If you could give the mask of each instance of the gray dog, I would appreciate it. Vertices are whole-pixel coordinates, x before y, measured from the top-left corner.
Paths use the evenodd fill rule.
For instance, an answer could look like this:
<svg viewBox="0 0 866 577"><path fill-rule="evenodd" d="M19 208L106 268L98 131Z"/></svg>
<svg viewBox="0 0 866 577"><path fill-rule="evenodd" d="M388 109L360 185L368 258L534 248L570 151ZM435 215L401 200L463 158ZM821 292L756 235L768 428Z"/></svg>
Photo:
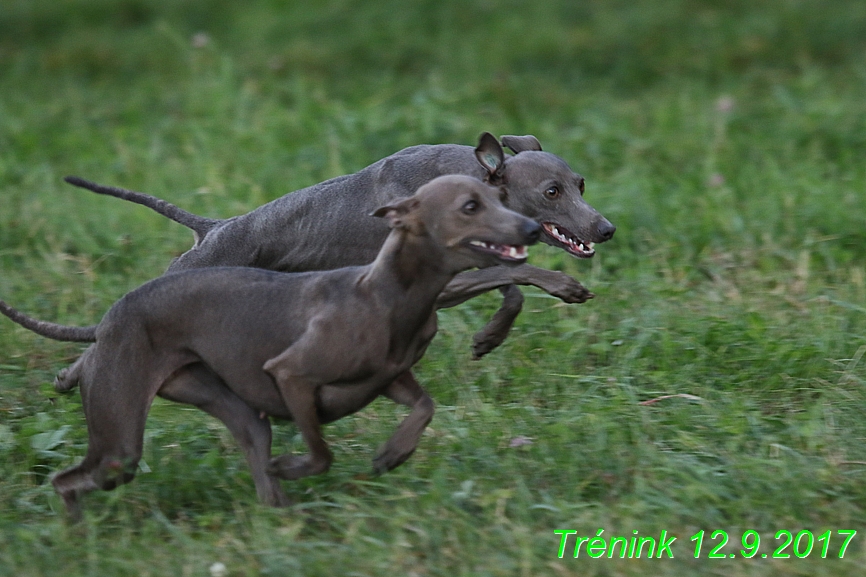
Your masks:
<svg viewBox="0 0 866 577"><path fill-rule="evenodd" d="M502 191L468 176L442 176L421 187L414 196L393 202L375 211L392 229L372 264L327 271L287 274L241 267L212 267L164 275L123 296L94 329L96 341L79 360L57 378L59 391L80 385L90 444L83 462L56 475L52 482L73 518L80 516L80 495L93 490L114 488L133 479L141 455L146 417L154 396L196 405L223 420L238 441L251 468L258 495L265 502L277 506L288 502L278 479L295 479L327 471L333 459L319 426L358 411L381 394L413 407L411 413L378 453L375 466L383 471L397 466L411 455L433 413L433 402L419 387L411 392L394 384L419 360L437 330L436 303L439 294L458 272L475 267L525 262L527 245L538 241L541 227L533 220L502 207ZM283 455L270 459L271 429L265 415L294 420L310 452L304 456ZM207 367L223 384L202 386L198 380L172 378L189 367Z"/></svg>
<svg viewBox="0 0 866 577"><path fill-rule="evenodd" d="M338 178L286 195L245 215L223 220L202 218L152 196L123 189L102 186L70 176L67 181L97 192L140 203L194 230L196 245L173 262L168 272L224 265L265 268L288 272L332 269L344 266L366 264L373 260L389 232L386 223L366 216L372 210L410 195L415 189L444 173L458 173L485 179L504 191L506 205L541 224L542 240L582 259L594 256L592 244L609 240L616 228L583 200L584 180L559 157L543 151L534 136L504 136L501 141L516 154L506 157L500 144L490 133L483 133L477 148L458 145L424 145L407 148L354 174ZM516 284L532 284L568 302L580 303L594 295L565 274L521 264L513 267L495 266L459 274L446 285L436 301L436 308L450 307L497 287L505 294L502 308L476 337L473 350L479 357L502 342L521 308L523 298ZM205 363L191 362L169 377L165 390L197 391L183 400L225 421L230 414L253 412ZM54 339L87 342L96 341L96 327L69 327L31 319L0 301L0 312L41 335ZM414 410L430 398L407 370L382 394ZM58 375L58 387L75 381L66 379L67 370ZM237 437L247 434L246 430L232 431ZM390 468L377 460L377 470Z"/></svg>
<svg viewBox="0 0 866 577"><path fill-rule="evenodd" d="M506 157L499 142L490 133L483 133L477 148L459 145L422 145L406 148L359 171L285 195L246 214L221 221L197 216L153 196L123 189L98 185L73 176L65 180L90 190L142 204L190 228L195 234L195 245L169 265L168 272L212 266L246 266L288 272L329 269L369 263L374 259L389 231L385 223L365 216L378 207L412 194L423 184L443 174L466 174L502 187L507 192L506 206L542 224L543 242L563 249L577 258L593 257L593 244L610 240L616 228L583 199L584 178L573 172L562 159L543 150L534 136L502 136L502 142L516 154ZM594 296L576 281L563 274L525 265L513 268L496 267L459 274L444 290L437 303L438 308L452 307L482 293L499 287L505 295L502 307L488 325L474 337L473 353L477 359L503 342L524 301L517 284L532 284L567 302L580 303Z"/></svg>

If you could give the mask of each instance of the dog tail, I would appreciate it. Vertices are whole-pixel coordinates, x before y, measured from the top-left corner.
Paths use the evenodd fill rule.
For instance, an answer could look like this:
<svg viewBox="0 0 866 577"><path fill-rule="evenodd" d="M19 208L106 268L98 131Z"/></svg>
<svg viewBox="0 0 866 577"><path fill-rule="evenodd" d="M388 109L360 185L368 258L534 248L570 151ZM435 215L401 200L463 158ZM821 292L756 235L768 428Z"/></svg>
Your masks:
<svg viewBox="0 0 866 577"><path fill-rule="evenodd" d="M153 196L143 193L115 187L101 185L75 176L68 176L63 179L70 184L100 194L111 196L142 205L192 230L195 236L195 243L198 244L211 229L218 224L220 220L202 217L186 211L168 202Z"/></svg>
<svg viewBox="0 0 866 577"><path fill-rule="evenodd" d="M96 342L96 325L81 327L77 327L62 325L35 319L26 315L0 300L0 312L16 323L44 337L60 341L81 342Z"/></svg>

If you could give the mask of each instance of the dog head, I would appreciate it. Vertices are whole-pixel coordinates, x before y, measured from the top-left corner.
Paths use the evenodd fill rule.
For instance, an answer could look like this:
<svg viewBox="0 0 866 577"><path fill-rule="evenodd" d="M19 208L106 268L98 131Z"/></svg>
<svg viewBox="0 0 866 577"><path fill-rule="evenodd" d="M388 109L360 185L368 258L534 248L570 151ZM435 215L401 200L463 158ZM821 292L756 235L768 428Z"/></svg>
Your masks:
<svg viewBox="0 0 866 577"><path fill-rule="evenodd" d="M477 159L487 173L486 182L505 190L505 202L509 208L533 219L541 225L543 233L541 240L547 244L561 248L577 258L591 258L595 252L593 245L607 241L612 237L616 229L610 222L584 200L585 181L582 176L572 171L566 162L557 156L543 151L538 140L533 136L503 136L501 145L491 133L483 133L475 152ZM502 145L513 151L515 155L506 157Z"/></svg>
<svg viewBox="0 0 866 577"><path fill-rule="evenodd" d="M373 215L387 218L391 227L419 237L426 237L437 249L450 253L448 260L450 269L457 270L501 264L514 265L524 263L527 257L526 246L537 242L541 234L541 226L533 220L505 207L502 203L504 192L499 188L488 185L473 177L462 175L446 175L437 178L419 188L415 195L377 210Z"/></svg>

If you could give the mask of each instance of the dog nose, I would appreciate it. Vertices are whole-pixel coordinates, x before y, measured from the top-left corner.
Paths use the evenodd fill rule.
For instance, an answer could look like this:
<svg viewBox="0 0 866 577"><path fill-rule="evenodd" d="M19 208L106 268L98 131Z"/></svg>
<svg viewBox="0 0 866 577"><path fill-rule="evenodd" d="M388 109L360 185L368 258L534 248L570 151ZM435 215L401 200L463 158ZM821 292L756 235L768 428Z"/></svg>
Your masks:
<svg viewBox="0 0 866 577"><path fill-rule="evenodd" d="M609 240L613 237L616 230L616 227L611 223L605 219L604 221L597 226L597 231L601 238L603 242Z"/></svg>
<svg viewBox="0 0 866 577"><path fill-rule="evenodd" d="M523 233L529 244L534 244L539 240L541 232L541 225L533 220L527 220L524 226Z"/></svg>

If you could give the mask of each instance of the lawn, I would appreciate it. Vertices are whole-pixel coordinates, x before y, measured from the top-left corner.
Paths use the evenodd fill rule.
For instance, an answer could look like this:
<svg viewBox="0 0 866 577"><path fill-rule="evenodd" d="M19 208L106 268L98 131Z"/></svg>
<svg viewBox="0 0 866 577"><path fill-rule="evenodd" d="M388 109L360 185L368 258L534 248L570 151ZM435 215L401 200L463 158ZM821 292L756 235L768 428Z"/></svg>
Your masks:
<svg viewBox="0 0 866 577"><path fill-rule="evenodd" d="M0 298L38 318L74 325L91 325L125 292L160 274L172 258L192 246L189 231L141 207L73 188L61 180L68 174L151 193L205 217L232 217L301 187L355 171L406 146L421 143L476 144L479 133L532 134L587 178L586 199L619 228L591 261L578 261L548 246L532 247L529 262L580 278L598 297L584 305L565 305L533 288L507 343L480 361L471 361L471 337L498 308L494 293L440 313L440 331L416 373L437 403L437 413L419 449L404 466L383 476L372 476L370 458L406 412L383 400L324 429L337 460L329 473L284 485L296 505L279 511L259 505L244 459L223 425L194 409L157 400L149 417L142 471L130 486L87 496L85 522L70 527L47 479L85 454L86 434L79 395L54 393L52 376L81 353L81 345L48 341L0 318L0 575L245 575L400 576L862 575L866 564L866 3L860 0L421 1L7 0L0 9ZM592 538L615 538L656 538L658 558L593 558ZM304 450L292 424L275 426L275 450Z"/></svg>

